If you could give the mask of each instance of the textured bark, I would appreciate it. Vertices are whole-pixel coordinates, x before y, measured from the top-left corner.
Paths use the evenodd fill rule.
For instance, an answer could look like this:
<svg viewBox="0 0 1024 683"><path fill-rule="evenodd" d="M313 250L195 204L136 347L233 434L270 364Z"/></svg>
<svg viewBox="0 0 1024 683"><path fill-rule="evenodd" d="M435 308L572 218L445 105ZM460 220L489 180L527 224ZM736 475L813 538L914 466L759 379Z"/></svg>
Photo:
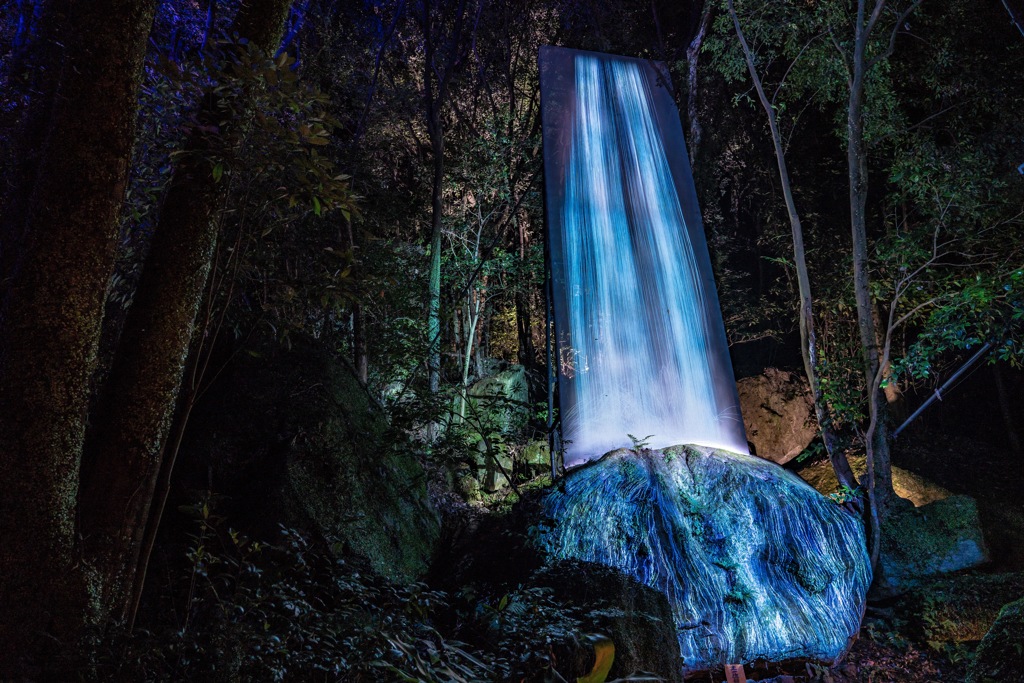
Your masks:
<svg viewBox="0 0 1024 683"><path fill-rule="evenodd" d="M82 476L81 521L85 552L98 566L98 595L116 620L123 618L130 607L132 588L163 454L212 261L218 233L218 213L226 197L226 183L215 182L207 149L210 139L197 129L188 139L188 153L175 170L154 235L106 390L108 410L89 447L94 463ZM280 42L291 0L255 0L242 5L232 30L267 54L274 54ZM215 111L207 110L200 115L200 122L215 123ZM242 120L221 124L221 135L229 125L243 125Z"/></svg>
<svg viewBox="0 0 1024 683"><path fill-rule="evenodd" d="M0 678L32 676L45 648L55 650L70 644L88 616L82 564L75 552L75 507L91 377L95 366L105 294L114 263L118 217L128 178L145 46L155 9L154 0L96 0L72 5L61 41L66 50L24 226L27 239L16 274L10 279L4 314L0 376L0 479L4 487L0 511Z"/></svg>
<svg viewBox="0 0 1024 683"><path fill-rule="evenodd" d="M895 495L893 490L885 397L880 388L882 378L880 353L874 318L874 310L870 289L869 257L866 231L868 183L864 134L864 88L868 70L867 46L873 28L885 5L885 0L877 0L870 19L866 15L867 0L858 0L852 57L849 67L849 95L847 103L847 150L854 286L859 334L863 352L864 372L868 404L868 424L865 434L865 445L867 456L867 485L871 531L871 556L873 565L877 563L880 547L881 519L889 502Z"/></svg>
<svg viewBox="0 0 1024 683"><path fill-rule="evenodd" d="M686 51L688 69L687 74L687 109L689 125L689 136L688 145L691 164L695 162L701 142L703 131L699 117L699 95L698 60L701 48L709 26L714 3L707 0L705 4L697 30Z"/></svg>

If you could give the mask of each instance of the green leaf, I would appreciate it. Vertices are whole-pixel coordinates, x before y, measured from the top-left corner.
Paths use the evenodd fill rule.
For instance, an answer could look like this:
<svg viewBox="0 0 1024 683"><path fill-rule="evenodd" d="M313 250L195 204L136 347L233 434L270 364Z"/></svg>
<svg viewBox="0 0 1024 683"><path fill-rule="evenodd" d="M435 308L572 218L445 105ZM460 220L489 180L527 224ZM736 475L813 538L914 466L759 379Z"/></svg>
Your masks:
<svg viewBox="0 0 1024 683"><path fill-rule="evenodd" d="M322 207L320 202L318 198L314 196L312 200L313 206L313 210L316 216L320 216L322 213Z"/></svg>
<svg viewBox="0 0 1024 683"><path fill-rule="evenodd" d="M223 175L224 168L223 167L223 163L218 162L214 167L212 171L212 175L215 183L219 183Z"/></svg>

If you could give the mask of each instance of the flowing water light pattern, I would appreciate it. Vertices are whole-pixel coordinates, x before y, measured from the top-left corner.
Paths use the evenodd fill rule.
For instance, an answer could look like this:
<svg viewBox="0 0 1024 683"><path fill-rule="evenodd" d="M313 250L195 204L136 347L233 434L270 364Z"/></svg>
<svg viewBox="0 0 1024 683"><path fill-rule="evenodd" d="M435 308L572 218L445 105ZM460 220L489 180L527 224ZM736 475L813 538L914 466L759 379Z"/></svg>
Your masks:
<svg viewBox="0 0 1024 683"><path fill-rule="evenodd" d="M681 128L674 107L658 107L656 99L670 96L651 65L638 60L572 51L573 91L545 97L545 138L548 181L548 213L550 226L563 371L560 379L563 437L568 467L630 443L628 434L648 437L652 446L695 443L748 452L703 235L693 197L688 211L680 195L684 182L692 186L683 151ZM674 170L665 140L677 142ZM567 153L546 149L560 143L568 147Z"/></svg>
<svg viewBox="0 0 1024 683"><path fill-rule="evenodd" d="M773 661L801 658L830 662L843 652L858 631L871 574L861 520L825 498L793 474L764 459L701 447L677 447L663 450L619 450L573 471L545 498L544 513L553 523L540 543L553 555L599 563L617 568L666 595L673 612L684 669L697 672L732 662Z"/></svg>

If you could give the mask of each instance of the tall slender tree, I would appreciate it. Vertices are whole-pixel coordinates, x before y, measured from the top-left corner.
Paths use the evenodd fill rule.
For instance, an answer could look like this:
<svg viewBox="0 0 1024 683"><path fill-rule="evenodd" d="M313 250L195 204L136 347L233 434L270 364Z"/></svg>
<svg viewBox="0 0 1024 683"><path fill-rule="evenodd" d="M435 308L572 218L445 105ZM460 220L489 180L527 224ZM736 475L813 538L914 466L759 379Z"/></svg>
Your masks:
<svg viewBox="0 0 1024 683"><path fill-rule="evenodd" d="M441 260L444 199L445 110L447 106L453 80L468 58L475 25L468 0L457 0L451 3L439 3L434 0L421 0L415 17L421 31L423 42L423 60L422 83L426 125L431 147L432 163L430 256L427 299L427 331L429 342L427 364L429 392L435 393L439 390L441 370Z"/></svg>
<svg viewBox="0 0 1024 683"><path fill-rule="evenodd" d="M798 316L802 358L805 372L812 394L815 413L824 444L839 482L851 488L857 487L857 480L842 449L837 446L833 430L829 421L817 369L818 363L818 345L815 329L812 294L804 244L803 227L795 201L776 109L776 97L785 84L785 75L781 80L770 99L767 94L752 51L744 33L733 0L728 0L727 5L743 54L746 65L768 122L786 209L790 221L795 271L797 276L799 300L799 311Z"/></svg>
<svg viewBox="0 0 1024 683"><path fill-rule="evenodd" d="M847 50L836 39L835 46L843 57L847 70L848 97L846 110L847 152L854 285L859 335L864 358L864 373L868 405L868 423L864 438L867 455L867 486L872 533L871 538L871 557L873 563L877 562L880 550L881 519L894 493L892 484L891 461L885 398L881 388L885 367L881 360L878 335L876 329L871 291L867 217L868 182L864 100L866 80L871 70L892 55L898 33L904 28L904 21L923 0L914 0L901 11L894 11L887 0L876 0L869 16L867 12L868 0L857 0L853 27L852 50ZM879 23L887 11L892 14L888 40L873 54L869 54L872 35L882 28Z"/></svg>

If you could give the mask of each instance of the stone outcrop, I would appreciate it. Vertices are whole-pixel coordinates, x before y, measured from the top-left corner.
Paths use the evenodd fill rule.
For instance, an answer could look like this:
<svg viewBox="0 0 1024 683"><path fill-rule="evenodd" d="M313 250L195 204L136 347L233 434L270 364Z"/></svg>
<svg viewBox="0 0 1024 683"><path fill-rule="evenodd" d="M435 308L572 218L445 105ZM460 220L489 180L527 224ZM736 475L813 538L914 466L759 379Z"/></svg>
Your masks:
<svg viewBox="0 0 1024 683"><path fill-rule="evenodd" d="M527 377L524 366L503 364L494 375L482 378L469 387L462 420L467 435L474 447L467 470L458 475L458 487L466 500L481 500L482 494L500 491L508 487L514 466L514 460L504 441L523 429L529 417Z"/></svg>
<svg viewBox="0 0 1024 683"><path fill-rule="evenodd" d="M968 671L967 683L1024 683L1024 667L1020 666L1024 658L1024 601L1024 597L1003 607L995 623L979 644L973 661Z"/></svg>
<svg viewBox="0 0 1024 683"><path fill-rule="evenodd" d="M887 514L882 526L880 553L875 583L872 587L872 596L881 598L900 595L919 583L923 579L974 567L987 563L989 559L976 503L972 497L956 495L915 508L909 502L897 499Z"/></svg>
<svg viewBox="0 0 1024 683"><path fill-rule="evenodd" d="M493 375L481 379L471 385L468 390L467 423L472 428L512 433L521 428L529 416L527 375L523 365L510 365Z"/></svg>
<svg viewBox="0 0 1024 683"><path fill-rule="evenodd" d="M901 598L898 603L899 611L907 617L912 635L921 642L936 647L945 643L979 642L992 627L1002 607L1024 595L1024 573L985 574L978 572L961 572L954 575L935 578L923 582Z"/></svg>
<svg viewBox="0 0 1024 683"><path fill-rule="evenodd" d="M953 493L938 484L905 469L893 465L892 470L893 487L897 496L909 501L917 507L950 497ZM798 470L797 474L825 496L836 492L838 488L838 480L830 463L826 461L813 463ZM850 465L858 478L863 479L867 470L865 456L854 456L849 458Z"/></svg>
<svg viewBox="0 0 1024 683"><path fill-rule="evenodd" d="M898 497L883 527L882 543L877 574L872 591L872 597L885 598L903 594L925 579L978 566L989 561L989 556L975 500L967 496L954 495L948 490L915 473L893 466L893 487ZM839 483L829 462L818 462L800 469L797 474L822 493L827 495L836 492ZM850 463L856 475L863 480L866 472L866 459L862 456L850 457Z"/></svg>
<svg viewBox="0 0 1024 683"><path fill-rule="evenodd" d="M663 594L614 569L598 564L566 560L541 568L530 577L529 585L551 589L555 598L570 610L587 620L586 629L607 636L614 644L614 662L608 679L618 679L642 670L653 673L669 683L682 682L682 669L676 645L676 631L669 602ZM587 672L589 662L583 662L584 666L571 673L578 676Z"/></svg>
<svg viewBox="0 0 1024 683"><path fill-rule="evenodd" d="M858 631L871 574L861 521L779 466L761 459L703 447L681 446L658 450L618 450L572 471L545 496L541 516L552 521L536 542L554 558L570 558L612 566L669 597L684 671L690 673L716 667L722 662L778 661L798 658L830 662L843 654Z"/></svg>
<svg viewBox="0 0 1024 683"><path fill-rule="evenodd" d="M763 374L738 380L737 386L741 410L748 439L753 446L756 455L780 464L788 462L805 450L817 434L817 424L814 414L812 398L805 379L793 373L768 367Z"/></svg>
<svg viewBox="0 0 1024 683"><path fill-rule="evenodd" d="M215 389L197 406L186 451L190 460L197 461L205 479L207 470L213 473L215 489L236 501L240 517L260 521L268 532L283 524L310 529L336 542L338 550L365 558L377 573L397 581L413 581L426 571L440 536L440 521L428 495L424 469L391 430L383 414L346 366L317 340L295 338L291 348L265 348L237 354Z"/></svg>

